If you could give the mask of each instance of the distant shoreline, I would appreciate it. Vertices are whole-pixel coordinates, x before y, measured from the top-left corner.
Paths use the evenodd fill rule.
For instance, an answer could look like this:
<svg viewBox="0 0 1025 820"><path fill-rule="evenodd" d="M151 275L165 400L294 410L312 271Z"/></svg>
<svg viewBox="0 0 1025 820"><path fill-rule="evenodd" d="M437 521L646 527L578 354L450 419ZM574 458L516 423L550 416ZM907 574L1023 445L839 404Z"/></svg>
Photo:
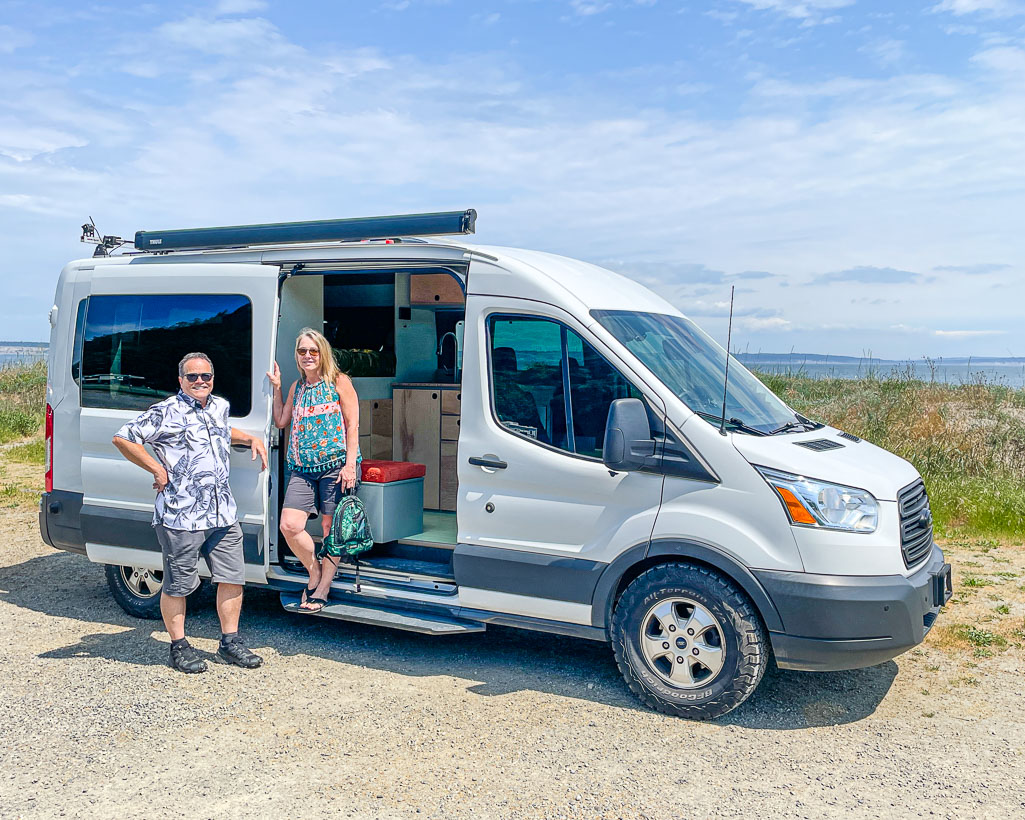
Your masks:
<svg viewBox="0 0 1025 820"><path fill-rule="evenodd" d="M735 358L747 365L791 365L804 363L820 365L838 364L847 365L861 365L867 367L881 367L898 366L910 363L924 363L931 362L948 365L984 365L1025 366L1025 357L967 356L919 356L894 359L865 356L848 356L836 354L804 353L799 352L785 353L754 353L742 352L734 354ZM13 355L24 353L43 353L48 347L48 342L14 341L0 341L0 354Z"/></svg>

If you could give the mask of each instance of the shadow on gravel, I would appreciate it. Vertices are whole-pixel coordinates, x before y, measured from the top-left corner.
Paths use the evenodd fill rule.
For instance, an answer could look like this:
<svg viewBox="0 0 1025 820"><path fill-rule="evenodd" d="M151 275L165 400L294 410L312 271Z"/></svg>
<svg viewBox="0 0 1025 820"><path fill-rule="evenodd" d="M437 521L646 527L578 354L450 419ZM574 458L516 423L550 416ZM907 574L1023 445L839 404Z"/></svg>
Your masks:
<svg viewBox="0 0 1025 820"><path fill-rule="evenodd" d="M452 637L431 637L382 628L288 613L282 609L277 592L247 589L241 628L249 647L273 649L280 658L308 656L324 660L373 668L413 677L451 676L468 681L467 690L488 698L522 690L535 691L632 710L647 711L626 689L608 646L597 642L493 626L485 632ZM44 652L40 657L51 659L101 658L141 666L166 665L167 644L160 621L141 621L128 616L110 597L101 566L69 553L53 553L0 569L0 601L50 616L123 627L122 632L82 634L75 643ZM871 715L888 692L899 667L893 661L867 669L833 673L774 672L766 676L755 695L740 708L714 723L756 729L790 730L855 722ZM187 632L192 637L216 640L220 632L210 593L190 602Z"/></svg>

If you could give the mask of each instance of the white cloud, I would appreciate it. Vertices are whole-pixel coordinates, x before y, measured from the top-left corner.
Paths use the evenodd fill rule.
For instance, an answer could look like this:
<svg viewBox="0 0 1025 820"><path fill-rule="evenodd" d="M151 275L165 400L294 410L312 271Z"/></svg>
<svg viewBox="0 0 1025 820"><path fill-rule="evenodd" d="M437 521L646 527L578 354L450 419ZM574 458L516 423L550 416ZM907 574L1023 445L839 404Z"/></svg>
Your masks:
<svg viewBox="0 0 1025 820"><path fill-rule="evenodd" d="M936 330L932 332L936 337L959 338L971 338L1006 335L1006 331L1000 330Z"/></svg>
<svg viewBox="0 0 1025 820"><path fill-rule="evenodd" d="M973 61L997 73L1006 75L1010 78L1022 81L1025 77L1025 49L1007 46L986 49L973 56Z"/></svg>
<svg viewBox="0 0 1025 820"><path fill-rule="evenodd" d="M611 3L598 0L570 0L570 5L574 13L580 16L590 16L602 13L611 7Z"/></svg>
<svg viewBox="0 0 1025 820"><path fill-rule="evenodd" d="M790 18L808 21L818 18L822 12L834 10L853 5L856 0L736 0L760 10L771 10ZM821 22L832 22L834 18L826 18Z"/></svg>
<svg viewBox="0 0 1025 820"><path fill-rule="evenodd" d="M877 63L884 67L898 64L906 58L906 44L902 41L891 38L883 38L872 41L858 50L873 57Z"/></svg>
<svg viewBox="0 0 1025 820"><path fill-rule="evenodd" d="M777 330L788 330L792 328L792 323L787 319L780 317L742 317L735 319L738 326L750 331Z"/></svg>
<svg viewBox="0 0 1025 820"><path fill-rule="evenodd" d="M1025 7L1017 0L943 0L931 9L937 12L949 12L959 16L978 13L1000 17L1012 16L1025 12Z"/></svg>
<svg viewBox="0 0 1025 820"><path fill-rule="evenodd" d="M214 13L220 15L230 15L247 14L262 11L267 9L268 3L263 0L219 0L214 7Z"/></svg>
<svg viewBox="0 0 1025 820"><path fill-rule="evenodd" d="M6 25L0 25L0 54L10 54L20 48L24 48L31 45L35 42L35 38L28 32Z"/></svg>

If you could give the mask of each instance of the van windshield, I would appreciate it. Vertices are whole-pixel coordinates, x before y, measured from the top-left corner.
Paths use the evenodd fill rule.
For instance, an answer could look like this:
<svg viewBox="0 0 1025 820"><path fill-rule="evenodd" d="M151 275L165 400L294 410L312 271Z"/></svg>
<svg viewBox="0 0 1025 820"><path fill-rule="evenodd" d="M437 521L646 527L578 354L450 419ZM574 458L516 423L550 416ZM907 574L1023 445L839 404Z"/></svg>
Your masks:
<svg viewBox="0 0 1025 820"><path fill-rule="evenodd" d="M591 315L632 353L691 409L716 427L721 423L726 362L726 352L692 321L680 316L630 311L594 310ZM733 357L729 369L729 386L726 401L727 428L758 435L805 427L804 422Z"/></svg>

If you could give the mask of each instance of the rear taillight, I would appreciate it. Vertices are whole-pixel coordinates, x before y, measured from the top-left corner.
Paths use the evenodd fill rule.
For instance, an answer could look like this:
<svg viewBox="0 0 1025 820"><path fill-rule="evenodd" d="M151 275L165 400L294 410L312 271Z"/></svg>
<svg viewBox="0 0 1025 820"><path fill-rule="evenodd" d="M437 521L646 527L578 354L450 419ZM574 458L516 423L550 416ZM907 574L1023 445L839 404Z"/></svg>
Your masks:
<svg viewBox="0 0 1025 820"><path fill-rule="evenodd" d="M53 490L53 409L48 403L46 407L45 426L45 491L50 494Z"/></svg>

